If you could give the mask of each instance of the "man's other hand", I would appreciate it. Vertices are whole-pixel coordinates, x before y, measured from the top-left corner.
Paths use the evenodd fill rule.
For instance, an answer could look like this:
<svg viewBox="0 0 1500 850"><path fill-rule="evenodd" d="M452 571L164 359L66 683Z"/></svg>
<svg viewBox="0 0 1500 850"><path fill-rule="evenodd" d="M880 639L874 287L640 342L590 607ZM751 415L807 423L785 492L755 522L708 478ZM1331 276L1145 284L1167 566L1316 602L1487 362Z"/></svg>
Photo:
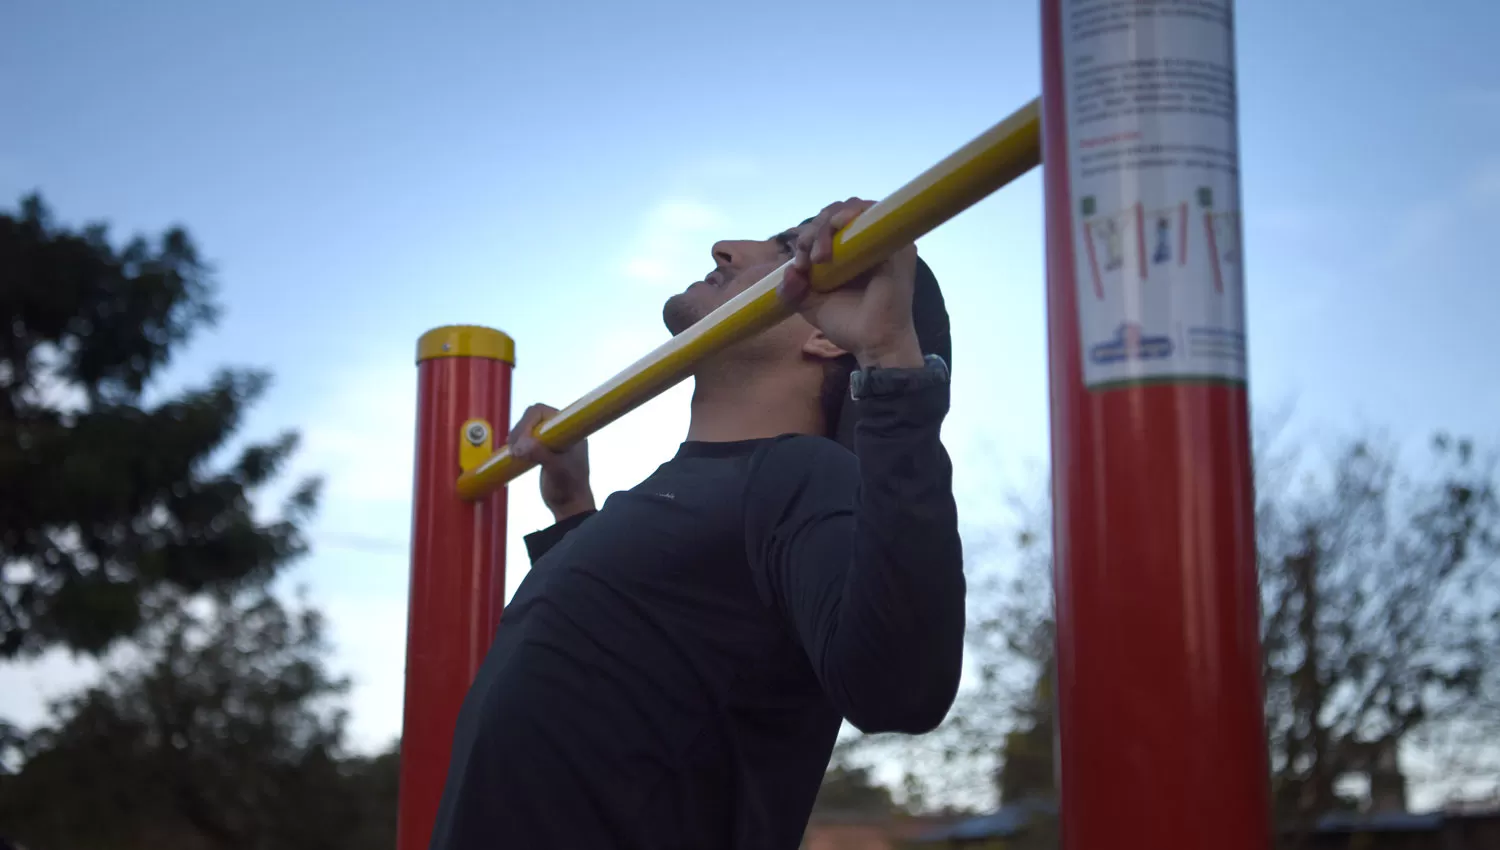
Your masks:
<svg viewBox="0 0 1500 850"><path fill-rule="evenodd" d="M534 433L540 424L558 413L558 409L542 404L534 404L527 408L509 435L507 446L512 456L524 462L535 464L540 467L540 491L544 503L558 522L580 513L595 510L595 502L589 479L590 475L587 442L583 441L561 452L553 452L538 441Z"/></svg>

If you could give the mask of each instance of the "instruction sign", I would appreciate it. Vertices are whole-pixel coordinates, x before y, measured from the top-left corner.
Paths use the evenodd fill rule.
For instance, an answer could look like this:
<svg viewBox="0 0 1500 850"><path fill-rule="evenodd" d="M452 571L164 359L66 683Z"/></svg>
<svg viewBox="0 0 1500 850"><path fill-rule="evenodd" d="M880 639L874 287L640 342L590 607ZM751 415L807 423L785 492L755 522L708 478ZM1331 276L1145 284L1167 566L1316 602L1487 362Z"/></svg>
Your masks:
<svg viewBox="0 0 1500 850"><path fill-rule="evenodd" d="M1246 381L1246 358L1232 17L1230 0L1068 0L1061 15L1075 268L1084 382L1091 389L1124 382L1187 380Z"/></svg>

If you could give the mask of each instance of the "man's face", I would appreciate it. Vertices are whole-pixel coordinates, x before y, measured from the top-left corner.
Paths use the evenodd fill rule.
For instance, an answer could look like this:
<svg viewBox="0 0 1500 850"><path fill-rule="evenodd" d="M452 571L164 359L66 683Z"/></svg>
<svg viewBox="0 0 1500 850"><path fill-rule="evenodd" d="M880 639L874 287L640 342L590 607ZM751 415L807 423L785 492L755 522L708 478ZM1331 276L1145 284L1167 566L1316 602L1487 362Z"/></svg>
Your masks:
<svg viewBox="0 0 1500 850"><path fill-rule="evenodd" d="M693 283L684 291L668 299L663 310L663 320L674 337L756 282L768 272L791 258L796 231L790 230L766 240L734 240L717 242L712 249L714 268L703 280ZM744 273L753 270L754 274Z"/></svg>

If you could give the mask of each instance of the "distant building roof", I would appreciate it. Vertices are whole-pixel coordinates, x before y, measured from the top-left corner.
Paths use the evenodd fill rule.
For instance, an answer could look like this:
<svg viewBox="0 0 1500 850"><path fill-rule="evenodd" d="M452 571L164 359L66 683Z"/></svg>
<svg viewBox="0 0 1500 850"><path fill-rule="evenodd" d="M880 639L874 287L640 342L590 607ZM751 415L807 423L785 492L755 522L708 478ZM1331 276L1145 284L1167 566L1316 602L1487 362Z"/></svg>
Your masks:
<svg viewBox="0 0 1500 850"><path fill-rule="evenodd" d="M922 833L915 840L919 843L933 843L953 841L969 841L1012 837L1024 832L1037 815L1056 815L1058 811L1056 803L1044 800L1029 800L1005 806L991 814L969 818ZM1496 810L1475 808L1479 811L1464 812L1440 811L1424 813L1394 812L1364 814L1351 812L1330 813L1320 818L1313 829L1321 833L1370 832L1427 832L1440 830L1446 820L1497 816Z"/></svg>
<svg viewBox="0 0 1500 850"><path fill-rule="evenodd" d="M1444 813L1438 812L1416 814L1407 812L1387 812L1364 814L1349 812L1334 812L1319 818L1315 826L1315 831L1327 833L1348 832L1405 832L1434 831L1440 829L1444 820Z"/></svg>
<svg viewBox="0 0 1500 850"><path fill-rule="evenodd" d="M1038 815L1057 815L1057 807L1054 802L1043 800L1027 800L1005 806L991 814L966 819L952 825L939 828L923 834L916 839L919 843L1013 837L1024 831Z"/></svg>

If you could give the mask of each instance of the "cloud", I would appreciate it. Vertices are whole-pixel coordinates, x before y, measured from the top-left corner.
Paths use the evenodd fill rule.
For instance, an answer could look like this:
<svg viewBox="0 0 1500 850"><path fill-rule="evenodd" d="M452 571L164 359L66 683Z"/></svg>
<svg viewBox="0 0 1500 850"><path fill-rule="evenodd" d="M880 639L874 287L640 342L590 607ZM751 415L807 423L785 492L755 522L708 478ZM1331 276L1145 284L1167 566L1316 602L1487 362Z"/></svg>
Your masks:
<svg viewBox="0 0 1500 850"><path fill-rule="evenodd" d="M1457 184L1446 187L1433 195L1396 213L1394 217L1394 229L1385 247L1391 260L1428 263L1450 259L1472 228L1495 215L1500 204L1500 159L1490 158L1474 165Z"/></svg>
<svg viewBox="0 0 1500 850"><path fill-rule="evenodd" d="M350 712L350 744L358 750L373 751L383 748L400 734L403 710L407 610L405 595L342 594L322 600L320 604L329 624L329 636L335 648L332 665L337 672L347 673L353 682L347 701Z"/></svg>
<svg viewBox="0 0 1500 850"><path fill-rule="evenodd" d="M1500 158L1494 158L1483 163L1475 169L1467 185L1468 194L1471 200L1482 205L1489 205L1500 201ZM1500 108L1500 98L1497 98L1497 108Z"/></svg>
<svg viewBox="0 0 1500 850"><path fill-rule="evenodd" d="M1456 212L1454 203L1449 198L1440 198L1417 203L1395 215L1395 225L1387 248L1394 260L1419 260L1444 242L1453 229Z"/></svg>
<svg viewBox="0 0 1500 850"><path fill-rule="evenodd" d="M1268 203L1253 208L1245 220L1246 228L1252 232L1246 236L1262 235L1266 238L1282 239L1289 237L1298 237L1339 226L1345 212L1335 207L1302 204L1288 205L1279 205Z"/></svg>
<svg viewBox="0 0 1500 850"><path fill-rule="evenodd" d="M329 380L337 389L311 417L302 431L303 439L298 466L303 471L322 475L326 481L325 498L328 507L352 507L372 503L405 504L411 497L410 459L414 443L416 384L417 371L405 362L357 372L331 375Z"/></svg>
<svg viewBox="0 0 1500 850"><path fill-rule="evenodd" d="M623 275L651 289L680 288L688 282L700 278L711 266L707 248L725 231L727 218L719 208L687 197L665 199L658 203L647 213L637 234L631 243L633 251L623 262Z"/></svg>
<svg viewBox="0 0 1500 850"><path fill-rule="evenodd" d="M726 182L743 182L752 180L760 176L762 169L760 162L748 156L729 154L724 154L702 158L684 168L679 178L681 183L694 187L711 187Z"/></svg>

